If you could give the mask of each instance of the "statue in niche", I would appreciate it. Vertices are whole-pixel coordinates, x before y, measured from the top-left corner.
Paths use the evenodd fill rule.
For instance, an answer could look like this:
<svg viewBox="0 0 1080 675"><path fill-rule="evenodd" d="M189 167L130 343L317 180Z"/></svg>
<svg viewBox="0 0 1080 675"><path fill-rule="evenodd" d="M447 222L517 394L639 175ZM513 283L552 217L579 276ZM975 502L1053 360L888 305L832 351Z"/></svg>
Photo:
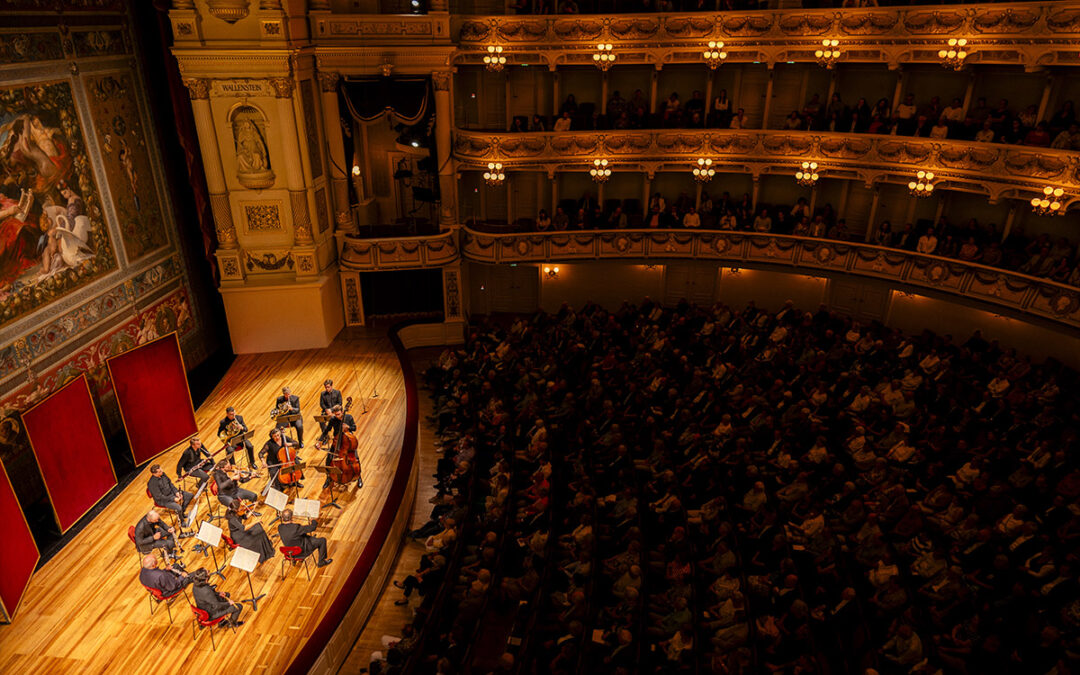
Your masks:
<svg viewBox="0 0 1080 675"><path fill-rule="evenodd" d="M232 116L232 124L237 162L237 177L241 185L250 189L264 189L273 186L275 177L270 167L268 148L265 135L265 124L260 112L254 107L245 105L236 109Z"/></svg>

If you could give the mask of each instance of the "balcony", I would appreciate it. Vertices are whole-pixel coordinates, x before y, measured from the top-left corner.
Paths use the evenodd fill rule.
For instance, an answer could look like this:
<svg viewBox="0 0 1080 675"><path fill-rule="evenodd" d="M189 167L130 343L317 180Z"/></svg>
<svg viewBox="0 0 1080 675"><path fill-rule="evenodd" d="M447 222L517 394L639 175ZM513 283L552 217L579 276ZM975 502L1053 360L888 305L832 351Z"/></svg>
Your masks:
<svg viewBox="0 0 1080 675"><path fill-rule="evenodd" d="M342 269L353 271L383 271L399 269L413 269L444 266L459 259L458 241L457 232L447 231L437 235L410 237L364 238L350 236L343 236L339 256L339 263Z"/></svg>
<svg viewBox="0 0 1080 675"><path fill-rule="evenodd" d="M454 154L461 162L461 168L479 170L490 161L500 161L507 170L585 171L595 157L607 157L615 170L689 170L698 157L710 157L719 172L794 174L798 164L808 159L820 163L824 176L862 180L867 186L881 181L907 184L916 171L927 168L938 176L938 187L984 194L992 201L1009 198L1028 201L1049 182L1064 188L1070 196L1080 191L1080 156L1076 152L1032 147L907 137L772 130L691 130L625 131L496 134L457 130L454 136Z"/></svg>

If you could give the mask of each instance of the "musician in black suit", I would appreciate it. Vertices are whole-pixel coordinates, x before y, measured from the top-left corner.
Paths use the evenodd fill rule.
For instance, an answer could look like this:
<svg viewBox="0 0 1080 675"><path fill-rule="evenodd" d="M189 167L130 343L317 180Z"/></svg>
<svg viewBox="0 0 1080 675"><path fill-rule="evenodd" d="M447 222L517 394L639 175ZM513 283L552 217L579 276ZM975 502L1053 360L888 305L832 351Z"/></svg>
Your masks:
<svg viewBox="0 0 1080 675"><path fill-rule="evenodd" d="M164 596L168 597L192 583L194 579L188 573L169 568L162 569L158 568L158 560L154 555L150 554L143 557L142 568L139 575L140 582L143 586L156 589Z"/></svg>
<svg viewBox="0 0 1080 675"><path fill-rule="evenodd" d="M230 406L226 408L226 417L219 421L218 436L225 443L232 436L245 433L249 430L242 416L237 414L234 407ZM234 442L228 446L226 453L231 463L235 463L233 453L243 447L246 451L250 469L254 470L258 468L255 458L253 445L247 438L242 441ZM240 430L226 435L231 426L237 426Z"/></svg>
<svg viewBox="0 0 1080 675"><path fill-rule="evenodd" d="M289 387L282 388L282 396L277 397L275 405L279 411L283 408L283 404L288 403L287 414L300 414L301 410L298 396L292 395ZM302 417L288 424L278 424L279 429L288 426L293 426L297 431L297 435L300 449L304 447L303 440L303 426Z"/></svg>
<svg viewBox="0 0 1080 675"><path fill-rule="evenodd" d="M314 537L309 534L316 529L317 523L313 522L308 525L304 526L292 522L294 512L290 509L284 509L280 515L281 524L277 527L282 546L300 547L302 555L305 558L315 551L319 552L317 567L322 567L331 563L332 559L327 556L327 543L325 538Z"/></svg>
<svg viewBox="0 0 1080 675"><path fill-rule="evenodd" d="M162 522L156 510L151 510L136 524L134 534L136 546L140 552L146 554L157 548L161 548L168 558L174 556L176 551L175 530Z"/></svg>
<svg viewBox="0 0 1080 675"><path fill-rule="evenodd" d="M242 604L230 600L227 594L222 594L213 586L208 583L208 572L201 568L190 575L194 577L192 593L196 607L206 612L211 620L227 615L230 617L221 623L225 626L239 626L243 624L239 617L243 609Z"/></svg>
<svg viewBox="0 0 1080 675"><path fill-rule="evenodd" d="M218 489L218 499L223 505L228 506L236 499L245 499L251 501L255 501L259 495L246 489L240 487L236 480L229 476L228 471L236 469L224 458L215 467L212 473Z"/></svg>
<svg viewBox="0 0 1080 675"><path fill-rule="evenodd" d="M234 500L228 507L226 513L229 530L229 535L238 546L259 553L259 564L274 557L274 547L264 530L261 523L255 523L249 528L245 528L244 521L247 517L247 513L241 513L240 502Z"/></svg>
<svg viewBox="0 0 1080 675"><path fill-rule="evenodd" d="M159 464L153 464L150 468L151 476L148 482L147 486L156 506L172 509L182 518L193 496L193 493L176 488L168 478Z"/></svg>
<svg viewBox="0 0 1080 675"><path fill-rule="evenodd" d="M182 480L186 474L197 478L200 486L209 478L207 470L210 466L211 455L202 444L201 439L193 437L182 454L176 468L178 480Z"/></svg>
<svg viewBox="0 0 1080 675"><path fill-rule="evenodd" d="M294 461L299 461L300 458L295 454L295 448L299 446L295 441L284 435L281 429L275 428L270 433L270 438L264 445L260 452L261 456L265 455L265 460L268 466L272 466L271 472L274 477L273 483L273 487L278 490L284 491L285 486L279 481L278 476L281 462L279 458L279 453L281 449L287 445L294 448L293 457ZM303 488L302 482L296 481L296 487Z"/></svg>
<svg viewBox="0 0 1080 675"><path fill-rule="evenodd" d="M332 410L335 405L342 405L343 401L342 395L340 391L333 388L333 382L330 378L324 381L324 390L320 395L320 407L324 416L330 415ZM327 422L320 422L320 426L321 432L325 435L328 424Z"/></svg>
<svg viewBox="0 0 1080 675"><path fill-rule="evenodd" d="M319 444L326 448L327 439L331 441L325 459L325 463L328 467L335 456L335 451L338 446L338 437L343 433L343 429L355 433L357 425L352 415L344 411L343 407L339 404L332 407L330 413L330 418L326 424L322 435L319 440ZM331 480L328 476L324 483L323 488L329 487ZM358 488L363 486L362 479L358 476Z"/></svg>

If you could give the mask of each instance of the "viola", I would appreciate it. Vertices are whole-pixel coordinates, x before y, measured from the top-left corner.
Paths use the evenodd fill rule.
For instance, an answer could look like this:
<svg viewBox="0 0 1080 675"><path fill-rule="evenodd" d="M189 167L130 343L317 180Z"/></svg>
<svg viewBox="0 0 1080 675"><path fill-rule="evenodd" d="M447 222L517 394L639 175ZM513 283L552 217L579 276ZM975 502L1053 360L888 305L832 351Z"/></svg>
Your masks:
<svg viewBox="0 0 1080 675"><path fill-rule="evenodd" d="M279 449L277 457L280 467L278 474L278 482L283 485L287 486L303 479L303 474L302 470L294 469L296 462L296 453L289 444L288 439L283 439L283 446Z"/></svg>

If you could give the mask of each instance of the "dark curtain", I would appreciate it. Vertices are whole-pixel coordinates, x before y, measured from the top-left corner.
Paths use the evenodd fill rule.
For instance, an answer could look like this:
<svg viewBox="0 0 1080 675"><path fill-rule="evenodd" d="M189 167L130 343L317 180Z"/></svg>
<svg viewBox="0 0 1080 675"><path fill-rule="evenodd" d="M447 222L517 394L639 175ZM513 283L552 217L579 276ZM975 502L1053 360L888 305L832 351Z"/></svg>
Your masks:
<svg viewBox="0 0 1080 675"><path fill-rule="evenodd" d="M344 107L354 119L363 122L373 122L385 114L390 114L393 121L411 125L416 124L427 117L432 105L429 78L381 78L346 78L341 82L340 87Z"/></svg>
<svg viewBox="0 0 1080 675"><path fill-rule="evenodd" d="M407 314L430 314L443 312L442 285L442 269L409 270L361 273L361 291L365 312L369 316L381 316Z"/></svg>

